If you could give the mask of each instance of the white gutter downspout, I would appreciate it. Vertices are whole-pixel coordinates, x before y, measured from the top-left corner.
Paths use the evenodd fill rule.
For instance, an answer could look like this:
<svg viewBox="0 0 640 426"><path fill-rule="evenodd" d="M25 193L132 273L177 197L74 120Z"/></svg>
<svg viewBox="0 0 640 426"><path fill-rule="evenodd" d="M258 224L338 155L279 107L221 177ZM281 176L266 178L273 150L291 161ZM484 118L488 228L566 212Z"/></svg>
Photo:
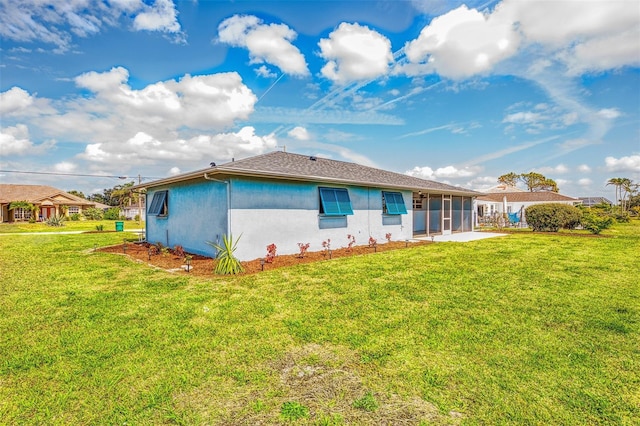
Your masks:
<svg viewBox="0 0 640 426"><path fill-rule="evenodd" d="M226 190L227 196L227 213L228 217L227 222L227 237L231 237L231 219L230 196L230 181L224 181L209 177L206 172L205 172L203 177L207 180L226 184L227 192Z"/></svg>

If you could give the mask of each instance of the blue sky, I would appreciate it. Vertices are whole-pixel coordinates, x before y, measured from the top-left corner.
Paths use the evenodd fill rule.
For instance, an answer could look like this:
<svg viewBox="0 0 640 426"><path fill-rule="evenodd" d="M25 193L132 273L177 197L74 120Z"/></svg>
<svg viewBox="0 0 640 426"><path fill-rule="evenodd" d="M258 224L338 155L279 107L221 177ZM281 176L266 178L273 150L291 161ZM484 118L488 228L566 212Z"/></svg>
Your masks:
<svg viewBox="0 0 640 426"><path fill-rule="evenodd" d="M112 176L159 178L278 149L350 161L479 190L494 186L502 173L536 171L556 180L562 193L573 196L613 196L614 188L605 184L610 177L628 177L640 182L640 4L638 0L588 1L505 0L501 1L280 1L0 0L0 132L0 182L44 184L91 193L123 182Z"/></svg>

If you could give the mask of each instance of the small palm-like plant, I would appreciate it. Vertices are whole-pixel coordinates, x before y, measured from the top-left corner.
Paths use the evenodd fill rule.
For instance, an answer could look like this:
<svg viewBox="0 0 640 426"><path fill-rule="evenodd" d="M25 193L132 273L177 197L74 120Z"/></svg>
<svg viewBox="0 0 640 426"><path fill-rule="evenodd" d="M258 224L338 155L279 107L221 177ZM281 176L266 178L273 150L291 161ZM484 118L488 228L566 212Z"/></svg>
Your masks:
<svg viewBox="0 0 640 426"><path fill-rule="evenodd" d="M225 275L232 274L238 274L244 270L239 260L234 255L240 237L234 241L232 236L223 235L222 244L207 242L207 244L215 248L217 252L216 258L217 262L214 271L217 274L221 274Z"/></svg>
<svg viewBox="0 0 640 426"><path fill-rule="evenodd" d="M60 227L64 226L64 222L65 220L64 216L60 216L54 215L49 217L46 221L46 225L49 226L56 227Z"/></svg>

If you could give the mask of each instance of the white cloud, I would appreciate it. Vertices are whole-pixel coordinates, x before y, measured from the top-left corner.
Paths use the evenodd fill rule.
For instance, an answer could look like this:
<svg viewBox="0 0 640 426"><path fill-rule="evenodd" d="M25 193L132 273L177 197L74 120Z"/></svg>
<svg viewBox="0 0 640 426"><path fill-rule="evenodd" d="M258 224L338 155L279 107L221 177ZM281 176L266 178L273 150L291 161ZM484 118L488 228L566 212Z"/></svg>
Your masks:
<svg viewBox="0 0 640 426"><path fill-rule="evenodd" d="M214 135L200 135L185 139L176 139L160 140L150 135L141 132L124 141L113 141L89 144L83 153L77 156L94 163L106 165L114 164L127 165L153 164L162 161L181 162L188 166L193 167L193 162L202 162L208 164L212 161L216 162L260 154L276 147L277 141L273 135L257 136L253 127L246 126L234 133L222 133Z"/></svg>
<svg viewBox="0 0 640 426"><path fill-rule="evenodd" d="M562 116L562 124L565 126L569 126L574 124L578 122L579 116L577 112L571 112L563 115Z"/></svg>
<svg viewBox="0 0 640 426"><path fill-rule="evenodd" d="M264 65L263 65L258 68L254 70L258 76L266 78L276 78L277 74L273 72L268 68Z"/></svg>
<svg viewBox="0 0 640 426"><path fill-rule="evenodd" d="M298 126L288 132L288 136L298 140L305 141L309 140L310 136L306 128Z"/></svg>
<svg viewBox="0 0 640 426"><path fill-rule="evenodd" d="M421 178L426 179L431 179L435 178L433 169L427 166L419 167L421 166L417 166L410 170L405 172L407 175Z"/></svg>
<svg viewBox="0 0 640 426"><path fill-rule="evenodd" d="M377 32L359 24L343 23L330 34L328 39L321 39L319 43L321 57L328 61L320 72L327 78L338 83L346 83L352 81L375 78L385 75L388 71L389 64L393 62L393 55L391 51L391 43L387 38Z"/></svg>
<svg viewBox="0 0 640 426"><path fill-rule="evenodd" d="M621 115L620 111L614 108L610 108L612 109L602 109L597 112L597 116L598 115L603 118L608 119L613 119L617 118Z"/></svg>
<svg viewBox="0 0 640 426"><path fill-rule="evenodd" d="M236 72L196 76L186 75L179 80L170 80L149 85L140 90L134 90L127 84L128 72L125 68L118 67L104 73L88 72L76 78L76 82L79 87L88 89L95 93L95 97L77 101L77 105L70 104L73 110L50 123L49 130L54 131L58 128L65 128L67 122L86 121L85 125L89 125L92 133L98 130L106 130L117 123L118 127L129 134L135 129L152 134L162 130L173 131L184 126L201 129L219 129L231 125L234 121L247 119L252 112L257 98L242 82L241 78ZM103 124L105 129L97 128Z"/></svg>
<svg viewBox="0 0 640 426"><path fill-rule="evenodd" d="M512 16L514 21L519 23L519 28L527 37L531 41L551 45L565 45L579 39L587 39L591 37L627 30L637 24L640 12L635 1L619 1L597 0L546 2L542 8L538 0L507 0L503 2L507 13Z"/></svg>
<svg viewBox="0 0 640 426"><path fill-rule="evenodd" d="M629 30L625 32L595 39L578 45L573 50L572 55L565 56L569 73L573 75L579 75L591 71L597 71L615 69L627 65L638 65L640 61L638 58L638 41L640 38L640 26L635 29ZM630 58L637 58L634 60Z"/></svg>
<svg viewBox="0 0 640 426"><path fill-rule="evenodd" d="M640 155L632 155L619 158L612 157L610 156L605 158L605 162L606 170L610 172L625 172L640 173Z"/></svg>
<svg viewBox="0 0 640 426"><path fill-rule="evenodd" d="M291 43L297 37L297 33L284 24L263 24L259 18L249 15L235 15L224 20L218 27L218 41L232 46L248 48L250 55L251 63L266 63L276 66L285 73L299 77L309 75L308 67L304 57L298 48Z"/></svg>
<svg viewBox="0 0 640 426"><path fill-rule="evenodd" d="M578 111L571 111L567 112L567 108L575 107L575 103L571 104L567 102L566 105L538 104L528 110L526 104L518 103L508 108L509 111L520 110L516 112L511 112L504 116L502 123L508 124L505 130L510 131L520 126L528 133L538 133L544 130L550 129L554 130L563 129L582 121L584 121L594 124L597 120L602 122L616 117L619 112L615 109L604 109L598 112L591 111L581 106Z"/></svg>
<svg viewBox="0 0 640 426"><path fill-rule="evenodd" d="M597 143L597 141L592 140L585 138L578 138L574 139L567 140L557 145L565 152L569 152Z"/></svg>
<svg viewBox="0 0 640 426"><path fill-rule="evenodd" d="M539 0L504 0L491 12L482 13L465 5L434 18L421 32L418 38L406 44L405 49L410 63L401 68L408 75L424 74L436 72L445 77L459 79L490 71L503 60L522 52L521 61L537 65L535 73L557 61L562 63L567 74L573 75L619 68L623 66L636 66L640 64L640 9L635 1L611 1L601 0L545 2L542 8ZM527 66L519 63L520 68Z"/></svg>
<svg viewBox="0 0 640 426"><path fill-rule="evenodd" d="M545 175L550 174L565 174L569 172L569 168L565 165L564 164L560 164L554 167L549 166L537 168L534 169L535 172L540 173Z"/></svg>
<svg viewBox="0 0 640 426"><path fill-rule="evenodd" d="M143 10L134 19L133 25L136 30L157 31L175 33L180 31L180 25L177 20L177 12L172 1L168 0L155 0L154 4L150 6L144 5Z"/></svg>
<svg viewBox="0 0 640 426"><path fill-rule="evenodd" d="M88 72L75 78L76 85L86 91L82 96L69 97L53 103L36 98L18 87L2 93L2 106L14 116L36 117L28 122L33 134L44 134L66 141L86 144L85 151L78 157L90 162L120 169L135 164L151 164L163 161L178 161L199 160L208 155L233 158L261 152L275 144L273 136L257 136L246 128L236 133L216 134L240 121L248 120L258 98L244 85L238 73L225 73L196 76L186 75L177 80L160 81L135 90L128 84L129 73L125 68L118 67L106 72ZM56 142L50 142L34 145L29 139L26 125L16 125L2 131L2 152L8 154L40 153L50 148Z"/></svg>
<svg viewBox="0 0 640 426"><path fill-rule="evenodd" d="M27 126L19 124L14 127L7 127L0 129L0 153L2 156L15 155L23 155L28 153L33 148L33 144L29 139L29 132Z"/></svg>
<svg viewBox="0 0 640 426"><path fill-rule="evenodd" d="M33 99L30 94L21 88L17 87L13 87L7 91L0 93L0 113L4 115L23 110L33 104Z"/></svg>
<svg viewBox="0 0 640 426"><path fill-rule="evenodd" d="M507 115L503 120L503 123L510 123L525 124L536 123L542 119L542 115L538 113L526 112L519 112Z"/></svg>
<svg viewBox="0 0 640 426"><path fill-rule="evenodd" d="M432 179L436 178L440 179L455 178L468 178L477 175L483 168L479 166L458 167L450 165L451 166L442 167L435 170L427 166L421 167L417 166L413 169L405 172L405 174L426 179Z"/></svg>
<svg viewBox="0 0 640 426"><path fill-rule="evenodd" d="M588 165L584 164L578 166L578 171L582 172L583 173L587 173L591 172L591 168Z"/></svg>
<svg viewBox="0 0 640 426"><path fill-rule="evenodd" d="M184 39L177 21L177 13L171 0L156 0L151 6L140 0L117 0L106 2L92 2L81 0L66 1L52 0L22 0L20 1L4 1L2 13L0 13L0 37L21 42L39 42L55 45L58 53L67 52L72 48L74 36L85 38L97 34L106 26L113 27L120 25L122 20L131 22L133 30L159 31L173 34L178 41Z"/></svg>
<svg viewBox="0 0 640 426"><path fill-rule="evenodd" d="M467 182L466 186L479 191L483 191L493 187L497 185L498 181L497 182L498 177L494 176L479 176L474 178Z"/></svg>
<svg viewBox="0 0 640 426"><path fill-rule="evenodd" d="M172 167L169 171L169 175L172 176L173 176L177 175L181 173L181 169L178 167Z"/></svg>
<svg viewBox="0 0 640 426"><path fill-rule="evenodd" d="M405 51L408 59L414 64L423 65L416 70L420 73L436 72L440 75L454 79L459 79L490 71L494 65L516 53L520 43L520 36L515 30L514 22L499 12L499 6L493 14L485 15L474 9L469 9L464 5L432 20L430 24L422 30L418 38L405 44ZM416 73L409 66L405 71L409 74Z"/></svg>
<svg viewBox="0 0 640 426"><path fill-rule="evenodd" d="M57 172L64 173L69 173L74 171L77 169L77 165L71 162L67 161L63 161L54 165L53 169Z"/></svg>
<svg viewBox="0 0 640 426"><path fill-rule="evenodd" d="M591 186L593 182L591 179L587 178L582 178L577 181L577 182L579 186L587 187Z"/></svg>
<svg viewBox="0 0 640 426"><path fill-rule="evenodd" d="M638 65L640 61L640 9L635 1L608 1L602 0L546 2L542 9L538 0L505 0L503 4L504 13L509 16L518 27L528 43L543 46L546 52L553 52L555 57L564 62L569 74L576 75L586 72L607 70L627 65Z"/></svg>

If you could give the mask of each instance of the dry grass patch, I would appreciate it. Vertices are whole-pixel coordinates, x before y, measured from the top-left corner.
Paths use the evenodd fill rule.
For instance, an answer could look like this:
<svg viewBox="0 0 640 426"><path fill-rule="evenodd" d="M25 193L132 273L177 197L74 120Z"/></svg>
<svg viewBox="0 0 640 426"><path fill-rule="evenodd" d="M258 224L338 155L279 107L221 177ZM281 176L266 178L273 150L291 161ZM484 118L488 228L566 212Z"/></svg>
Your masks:
<svg viewBox="0 0 640 426"><path fill-rule="evenodd" d="M361 356L346 348L312 343L293 348L280 357L267 363L262 369L266 374L270 386L254 386L248 373L245 380L224 379L224 383L214 380L189 392L175 395L174 402L179 411L191 413L201 421L229 425L250 425L288 423L322 425L344 425L348 424L375 425L459 424L462 416L457 413L441 414L434 405L416 396L405 397L371 389L363 380L360 371L364 368L360 363ZM292 413L291 406L299 408L299 419Z"/></svg>

